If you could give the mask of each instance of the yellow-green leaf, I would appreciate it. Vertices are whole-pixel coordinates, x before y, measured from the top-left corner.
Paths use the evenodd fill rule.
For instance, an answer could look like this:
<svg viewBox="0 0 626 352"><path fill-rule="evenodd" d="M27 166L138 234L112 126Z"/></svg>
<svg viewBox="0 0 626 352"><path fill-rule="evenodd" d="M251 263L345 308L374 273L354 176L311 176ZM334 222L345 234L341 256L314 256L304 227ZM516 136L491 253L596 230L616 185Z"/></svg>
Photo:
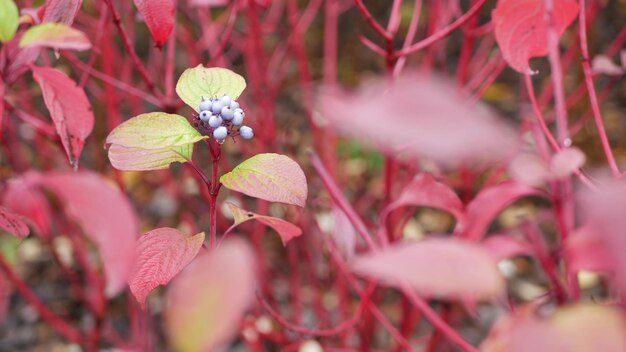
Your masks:
<svg viewBox="0 0 626 352"><path fill-rule="evenodd" d="M193 144L190 144L178 147L157 149L147 149L128 147L124 147L113 143L109 149L108 156L111 163L116 169L126 171L143 171L164 169L168 168L171 163L175 162L184 163L191 160L193 151Z"/></svg>
<svg viewBox="0 0 626 352"><path fill-rule="evenodd" d="M85 34L81 31L62 23L44 23L32 27L27 30L22 37L19 43L20 48L29 47L49 47L57 49L68 49L81 51L91 48L91 43Z"/></svg>
<svg viewBox="0 0 626 352"><path fill-rule="evenodd" d="M288 157L280 154L266 153L268 154L259 154L241 163L230 172L225 174L220 178L220 182L229 189L243 193L250 196L274 202L280 202L304 207L308 191L305 174L297 163Z"/></svg>
<svg viewBox="0 0 626 352"><path fill-rule="evenodd" d="M176 91L180 98L188 105L197 111L198 106L202 99L218 98L227 95L233 99L237 99L246 87L246 83L243 77L228 69L216 67L212 68L207 68L200 65L195 67L185 70L180 77L176 86Z"/></svg>
<svg viewBox="0 0 626 352"><path fill-rule="evenodd" d="M13 0L0 0L0 42L5 43L11 40L15 36L18 26L19 18L19 14L17 6Z"/></svg>
<svg viewBox="0 0 626 352"><path fill-rule="evenodd" d="M160 112L155 112L139 115L130 119L116 127L109 135L106 140L106 144L117 145L128 148L155 149L159 149L179 147L194 143L208 137L200 134L194 127L190 125L186 118L179 115Z"/></svg>

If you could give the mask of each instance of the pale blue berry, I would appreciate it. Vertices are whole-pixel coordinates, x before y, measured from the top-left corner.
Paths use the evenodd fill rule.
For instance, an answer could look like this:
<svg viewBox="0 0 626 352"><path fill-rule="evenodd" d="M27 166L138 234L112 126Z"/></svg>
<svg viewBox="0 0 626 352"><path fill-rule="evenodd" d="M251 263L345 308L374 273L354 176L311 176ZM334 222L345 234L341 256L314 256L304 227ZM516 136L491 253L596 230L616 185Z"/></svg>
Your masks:
<svg viewBox="0 0 626 352"><path fill-rule="evenodd" d="M221 111L223 107L223 104L219 101L215 101L212 103L211 110L214 114L219 114Z"/></svg>
<svg viewBox="0 0 626 352"><path fill-rule="evenodd" d="M248 140L252 139L254 135L253 130L253 129L247 126L242 126L239 130L240 135L243 139Z"/></svg>
<svg viewBox="0 0 626 352"><path fill-rule="evenodd" d="M205 122L209 121L211 116L212 116L210 112L206 110L200 112L199 117L201 121Z"/></svg>
<svg viewBox="0 0 626 352"><path fill-rule="evenodd" d="M216 115L211 115L208 121L210 127L215 128L217 128L221 126L222 122L223 122L221 117Z"/></svg>
<svg viewBox="0 0 626 352"><path fill-rule="evenodd" d="M224 106L230 106L232 99L228 96L224 96L219 99L219 100L223 105Z"/></svg>
<svg viewBox="0 0 626 352"><path fill-rule="evenodd" d="M213 131L213 135L216 140L221 141L222 141L227 137L228 131L225 126L220 126Z"/></svg>
<svg viewBox="0 0 626 352"><path fill-rule="evenodd" d="M234 113L232 109L229 108L231 107L226 106L222 108L221 112L221 116L224 120L229 121L233 119L234 115Z"/></svg>
<svg viewBox="0 0 626 352"><path fill-rule="evenodd" d="M233 117L232 121L233 125L238 126L240 126L242 123L244 119L244 114L239 111L237 111L233 113Z"/></svg>
<svg viewBox="0 0 626 352"><path fill-rule="evenodd" d="M199 112L206 111L210 111L211 109L212 104L211 100L204 100L204 99L200 102L198 110Z"/></svg>
<svg viewBox="0 0 626 352"><path fill-rule="evenodd" d="M240 104L237 101L233 100L230 103L230 108L234 110L240 108Z"/></svg>
<svg viewBox="0 0 626 352"><path fill-rule="evenodd" d="M235 108L234 110L235 114L236 112L240 112L245 118L245 111L244 113L243 109L239 108Z"/></svg>

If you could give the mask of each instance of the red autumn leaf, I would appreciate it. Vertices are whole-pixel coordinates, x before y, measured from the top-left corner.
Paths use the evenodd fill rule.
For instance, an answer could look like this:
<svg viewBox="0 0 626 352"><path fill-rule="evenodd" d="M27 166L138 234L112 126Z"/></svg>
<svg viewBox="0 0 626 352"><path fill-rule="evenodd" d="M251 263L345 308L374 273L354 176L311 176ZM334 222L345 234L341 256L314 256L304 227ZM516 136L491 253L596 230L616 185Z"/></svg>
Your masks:
<svg viewBox="0 0 626 352"><path fill-rule="evenodd" d="M169 37L173 29L175 17L175 8L173 0L134 0L134 2L145 22L157 47L161 48L165 43Z"/></svg>
<svg viewBox="0 0 626 352"><path fill-rule="evenodd" d="M136 214L127 198L106 180L97 174L85 172L76 173L72 172L60 173L53 173L43 174L38 179L39 184L52 192L62 201L66 214L78 223L82 228L86 236L96 244L100 252L106 278L106 295L112 296L124 289L133 268L135 253L135 240L139 232L139 222Z"/></svg>
<svg viewBox="0 0 626 352"><path fill-rule="evenodd" d="M505 60L512 68L523 74L536 74L529 66L529 58L544 56L548 54L548 28L544 0L499 0L495 9L492 14L496 39ZM559 37L563 34L567 27L571 24L578 14L578 3L574 0L553 0L554 10L555 29Z"/></svg>
<svg viewBox="0 0 626 352"><path fill-rule="evenodd" d="M39 189L30 185L28 181L23 178L10 179L2 197L2 203L5 207L13 212L22 216L34 227L37 235L41 237L45 238L50 236L50 223L51 215L49 205L45 197Z"/></svg>
<svg viewBox="0 0 626 352"><path fill-rule="evenodd" d="M228 240L219 247L206 254L202 254L175 278L168 290L165 312L166 330L173 350L182 351L212 351L219 350L232 339L239 330L239 326L244 314L254 297L254 257L252 251L245 242L237 240Z"/></svg>
<svg viewBox="0 0 626 352"><path fill-rule="evenodd" d="M63 23L68 25L72 24L82 4L82 0L46 0L45 4L39 9L39 17L45 22Z"/></svg>
<svg viewBox="0 0 626 352"><path fill-rule="evenodd" d="M543 194L539 189L533 188L518 182L509 181L482 190L466 207L467 224L463 231L463 237L470 240L478 240L485 235L488 228L497 215L510 205L521 198L535 196L542 196Z"/></svg>
<svg viewBox="0 0 626 352"><path fill-rule="evenodd" d="M403 189L396 201L387 206L386 213L404 206L424 206L439 209L450 213L455 216L459 223L463 223L465 216L462 202L454 191L444 183L437 181L431 174L425 173L417 176Z"/></svg>
<svg viewBox="0 0 626 352"><path fill-rule="evenodd" d="M284 246L293 238L301 235L302 231L300 228L293 224L284 220L274 217L261 215L241 208L227 201L226 204L229 208L234 218L235 223L231 228L231 229L246 221L253 220L259 221L263 224L272 228L279 234Z"/></svg>
<svg viewBox="0 0 626 352"><path fill-rule="evenodd" d="M68 77L60 71L52 68L37 67L32 66L33 77L41 87L45 103L50 113L70 162L74 168L78 168L78 161L84 145L86 137L91 133L94 125L94 116L91 110L91 106L87 98L83 89L79 87Z"/></svg>
<svg viewBox="0 0 626 352"><path fill-rule="evenodd" d="M392 245L377 252L356 257L352 266L354 271L361 275L395 286L408 284L422 294L455 299L486 299L498 297L505 290L504 281L497 268L496 261L482 248L475 244L450 238L446 239L432 239L421 241L410 241Z"/></svg>
<svg viewBox="0 0 626 352"><path fill-rule="evenodd" d="M160 285L165 285L189 263L195 258L204 240L204 233L200 233L193 236L186 235L173 228L158 228L147 233L140 237L137 244L134 269L129 281L130 290L143 308L147 295L155 288Z"/></svg>
<svg viewBox="0 0 626 352"><path fill-rule="evenodd" d="M19 238L25 238L29 233L29 229L20 216L13 213L7 210L6 208L0 207L0 230L3 230Z"/></svg>

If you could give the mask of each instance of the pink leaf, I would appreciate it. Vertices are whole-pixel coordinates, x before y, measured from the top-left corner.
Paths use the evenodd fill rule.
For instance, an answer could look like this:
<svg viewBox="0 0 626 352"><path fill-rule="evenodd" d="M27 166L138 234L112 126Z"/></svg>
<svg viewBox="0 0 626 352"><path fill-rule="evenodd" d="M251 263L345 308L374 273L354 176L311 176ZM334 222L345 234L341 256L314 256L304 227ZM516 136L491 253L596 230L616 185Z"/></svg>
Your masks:
<svg viewBox="0 0 626 352"><path fill-rule="evenodd" d="M416 176L402 191L397 200L387 206L386 213L390 212L395 209L406 206L424 206L439 209L450 213L455 216L459 223L463 223L465 216L462 202L451 188L445 184L436 180L431 174L425 173Z"/></svg>
<svg viewBox="0 0 626 352"><path fill-rule="evenodd" d="M229 208L234 218L235 223L231 229L244 222L251 220L255 220L261 222L261 223L274 229L279 234L284 246L293 238L302 235L302 230L298 227L291 223L281 219L269 216L260 215L243 209L227 201L226 204Z"/></svg>
<svg viewBox="0 0 626 352"><path fill-rule="evenodd" d="M72 24L82 4L82 0L46 0L46 1L41 10L43 14L39 16L42 17L44 22L48 22L63 23L68 25Z"/></svg>
<svg viewBox="0 0 626 352"><path fill-rule="evenodd" d="M14 39L8 43L4 44L2 50L7 54L6 62L0 65L6 64L3 70L5 73L5 85L8 85L13 82L26 71L28 71L39 55L41 48L20 48L19 43L25 32L23 31L19 31Z"/></svg>
<svg viewBox="0 0 626 352"><path fill-rule="evenodd" d="M466 206L467 226L465 227L463 237L472 240L478 240L485 235L488 228L497 215L510 205L521 198L535 196L543 196L544 194L538 189L530 187L520 183L509 181L484 189Z"/></svg>
<svg viewBox="0 0 626 352"><path fill-rule="evenodd" d="M175 18L175 8L173 0L134 0L134 2L145 22L157 47L162 48L172 32Z"/></svg>
<svg viewBox="0 0 626 352"><path fill-rule="evenodd" d="M33 77L41 87L45 103L50 113L70 162L76 170L78 166L78 161L84 145L85 140L92 130L94 125L94 116L91 110L91 106L87 98L83 89L79 87L68 77L61 71L51 68L36 67L32 66Z"/></svg>
<svg viewBox="0 0 626 352"><path fill-rule="evenodd" d="M199 255L171 284L168 292L165 312L166 330L173 350L182 351L209 351L218 350L220 346L228 343L236 334L244 314L253 299L254 281L254 259L252 251L244 242L237 240L230 240L209 253Z"/></svg>
<svg viewBox="0 0 626 352"><path fill-rule="evenodd" d="M190 5L193 6L198 6L198 7L202 6L207 7L219 7L226 6L229 4L230 0L190 0Z"/></svg>
<svg viewBox="0 0 626 352"><path fill-rule="evenodd" d="M66 213L82 226L85 235L97 245L101 255L101 260L107 280L106 290L107 296L112 296L124 289L132 270L135 253L135 239L139 232L138 218L128 199L117 189L106 180L97 174L84 172L75 173L50 173L41 175L39 183L52 192L62 201Z"/></svg>
<svg viewBox="0 0 626 352"><path fill-rule="evenodd" d="M205 237L204 233L199 233L193 236L188 236L172 228L158 228L147 233L140 237L137 244L134 269L129 281L130 290L143 308L148 294L159 285L165 285L189 263L194 259L201 247Z"/></svg>
<svg viewBox="0 0 626 352"><path fill-rule="evenodd" d="M532 246L525 242L517 239L509 235L493 235L485 239L481 244L492 256L498 262L503 260L522 255L531 255L533 252Z"/></svg>
<svg viewBox="0 0 626 352"><path fill-rule="evenodd" d="M23 48L44 47L48 47L56 49L63 49L83 51L91 48L91 43L85 34L81 31L75 29L64 24L58 23L46 23L34 26L28 29L20 39L19 46Z"/></svg>
<svg viewBox="0 0 626 352"><path fill-rule="evenodd" d="M522 74L536 74L529 66L529 58L544 56L548 54L548 28L544 0L498 0L496 8L492 13L492 17L496 39L502 53L503 57L510 66ZM560 37L578 14L578 3L574 0L553 0L554 10L555 30Z"/></svg>
<svg viewBox="0 0 626 352"><path fill-rule="evenodd" d="M454 239L433 239L429 240L405 242L393 245L375 253L359 256L353 261L353 268L358 274L395 286L405 283L409 284L421 294L454 299L485 299L499 297L504 291L504 281L498 271L496 263L486 251L478 245Z"/></svg>
<svg viewBox="0 0 626 352"><path fill-rule="evenodd" d="M13 213L2 207L0 207L0 229L5 231L21 239L26 237L29 233L29 229L20 216Z"/></svg>
<svg viewBox="0 0 626 352"><path fill-rule="evenodd" d="M462 162L499 161L512 155L517 148L518 138L513 129L495 116L485 105L470 103L452 82L440 78L408 72L390 84L388 78L366 83L353 94L337 89L325 89L318 100L318 106L324 120L344 134L374 145L393 156L404 155L430 158L447 166L455 166Z"/></svg>
<svg viewBox="0 0 626 352"><path fill-rule="evenodd" d="M512 178L522 183L532 186L538 186L542 184L551 177L550 172L545 161L535 154L523 153L512 159L509 165L509 172Z"/></svg>
<svg viewBox="0 0 626 352"><path fill-rule="evenodd" d="M591 226L585 226L575 231L567 237L564 247L564 257L567 264L567 269L572 275L582 270L607 273L611 273L613 264L611 257L611 252L607 249L602 236L595 232Z"/></svg>
<svg viewBox="0 0 626 352"><path fill-rule="evenodd" d="M570 255L578 256L578 261L587 264L597 265L599 269L603 267L609 267L613 276L613 283L622 293L626 293L626 254L626 238L623 231L626 227L626 185L620 180L606 180L603 184L600 179L596 190L586 190L579 195L582 211L586 219L585 225L587 229L579 236L585 236L568 243ZM588 248L589 252L585 254L582 246Z"/></svg>
<svg viewBox="0 0 626 352"><path fill-rule="evenodd" d="M0 134L2 134L3 128L4 107L4 99L0 99ZM0 96L4 97L5 95L5 86L4 82L2 78L0 78Z"/></svg>
<svg viewBox="0 0 626 352"><path fill-rule="evenodd" d="M46 238L50 236L50 224L51 214L48 202L45 197L38 188L30 186L26 179L29 176L9 180L2 199L2 204L13 212L22 216L30 222L36 231L37 235Z"/></svg>
<svg viewBox="0 0 626 352"><path fill-rule="evenodd" d="M332 209L333 221L333 227L331 235L340 250L349 261L354 255L356 250L357 238L356 230L344 212L334 205Z"/></svg>
<svg viewBox="0 0 626 352"><path fill-rule="evenodd" d="M585 155L581 150L575 147L561 149L559 152L552 156L550 163L550 168L551 176L555 178L562 178L570 176L577 170L582 167L585 161Z"/></svg>
<svg viewBox="0 0 626 352"><path fill-rule="evenodd" d="M616 64L608 57L604 55L598 55L593 58L591 65L593 73L598 73L617 76L624 74L624 69Z"/></svg>
<svg viewBox="0 0 626 352"><path fill-rule="evenodd" d="M487 352L523 352L527 351L548 352L603 351L617 352L626 350L626 323L623 315L619 310L612 307L597 305L589 303L581 303L558 308L554 314L543 319L526 307L518 308L515 313L501 317L493 327L489 335L480 347L480 351Z"/></svg>

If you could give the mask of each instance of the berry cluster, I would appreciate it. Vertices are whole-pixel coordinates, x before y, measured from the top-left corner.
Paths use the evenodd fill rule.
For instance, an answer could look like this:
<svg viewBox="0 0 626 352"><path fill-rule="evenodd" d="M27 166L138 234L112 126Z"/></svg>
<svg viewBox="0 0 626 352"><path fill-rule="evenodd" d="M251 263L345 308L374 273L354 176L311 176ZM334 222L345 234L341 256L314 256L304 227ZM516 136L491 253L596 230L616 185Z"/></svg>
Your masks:
<svg viewBox="0 0 626 352"><path fill-rule="evenodd" d="M246 113L240 107L239 103L228 96L224 96L220 98L215 98L207 100L203 99L200 103L198 109L199 115L194 118L198 121L193 125L205 134L212 135L217 141L222 142L229 136L234 137L238 135L247 140L253 139L254 134L252 128L242 125Z"/></svg>

